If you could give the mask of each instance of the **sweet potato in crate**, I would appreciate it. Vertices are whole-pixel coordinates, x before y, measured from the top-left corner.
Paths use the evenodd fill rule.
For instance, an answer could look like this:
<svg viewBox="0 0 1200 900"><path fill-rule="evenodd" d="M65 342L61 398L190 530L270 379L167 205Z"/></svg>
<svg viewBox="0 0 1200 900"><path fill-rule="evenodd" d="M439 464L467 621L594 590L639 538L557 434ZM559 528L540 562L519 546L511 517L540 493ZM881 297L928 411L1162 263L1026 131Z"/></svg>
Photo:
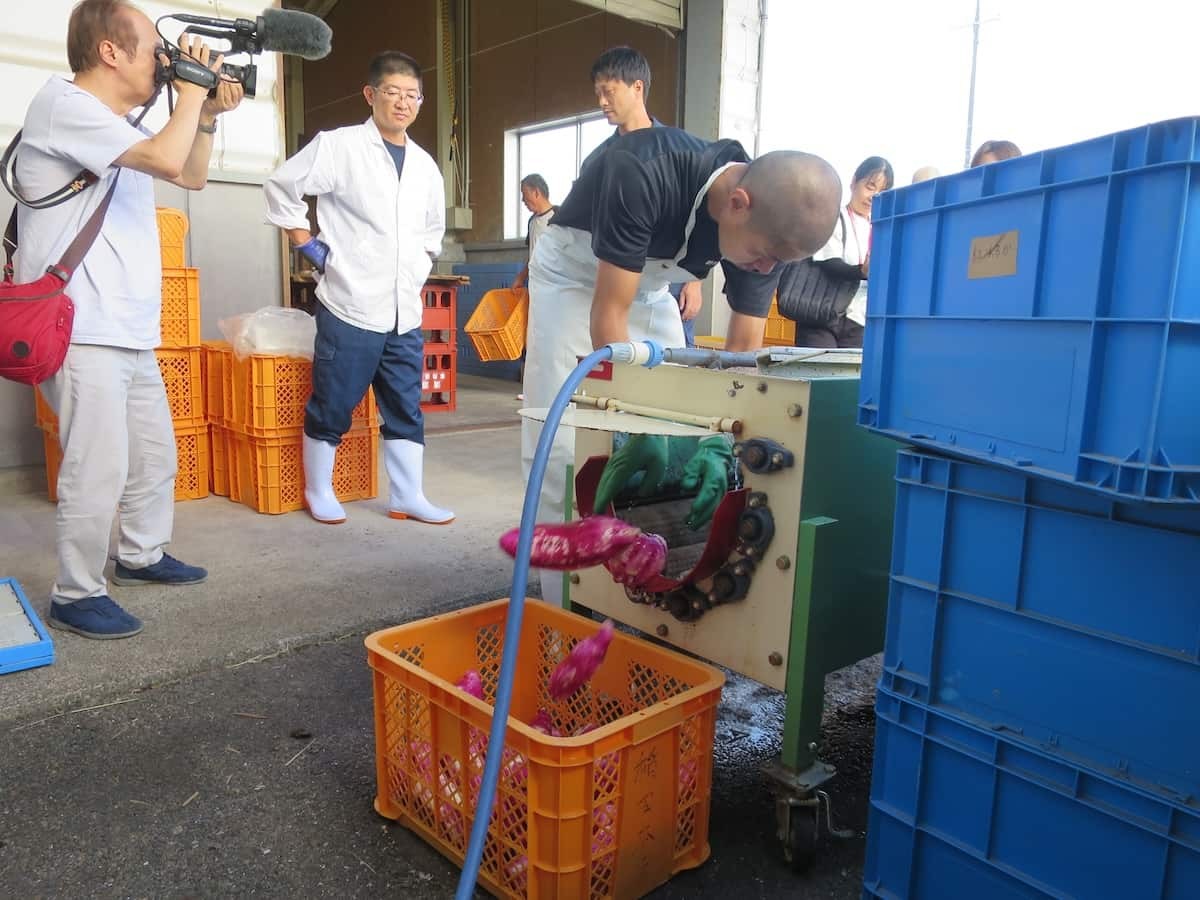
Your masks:
<svg viewBox="0 0 1200 900"><path fill-rule="evenodd" d="M600 624L539 602L526 604L497 795L480 868L480 886L504 898L624 898L644 895L680 871L696 867L707 858L715 713L725 677L713 667L624 634L616 634L603 664L589 683L565 701L555 703L547 693L548 676L577 643L598 631ZM463 861L479 795L502 653L508 600L500 600L377 632L367 638L368 660L374 673L377 779L376 810L411 829L457 864ZM483 676L483 699L476 699L453 685L472 668ZM548 718L555 728L574 737L553 737L529 725L536 718Z"/></svg>

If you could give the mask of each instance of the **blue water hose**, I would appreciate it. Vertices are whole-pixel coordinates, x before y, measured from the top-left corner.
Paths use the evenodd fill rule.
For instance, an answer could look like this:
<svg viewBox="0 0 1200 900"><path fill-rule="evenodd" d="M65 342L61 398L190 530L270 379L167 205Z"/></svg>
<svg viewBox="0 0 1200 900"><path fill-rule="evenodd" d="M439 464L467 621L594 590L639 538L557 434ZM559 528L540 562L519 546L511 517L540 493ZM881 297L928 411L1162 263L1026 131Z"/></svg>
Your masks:
<svg viewBox="0 0 1200 900"><path fill-rule="evenodd" d="M608 361L654 367L664 360L664 350L653 342L610 344L597 350L582 360L566 380L549 408L533 459L525 494L505 628L505 638L486 759L476 811L455 900L469 900L473 896L483 852L500 770L513 686L526 593L534 527L542 485L552 445L560 420L578 386L598 364Z"/></svg>

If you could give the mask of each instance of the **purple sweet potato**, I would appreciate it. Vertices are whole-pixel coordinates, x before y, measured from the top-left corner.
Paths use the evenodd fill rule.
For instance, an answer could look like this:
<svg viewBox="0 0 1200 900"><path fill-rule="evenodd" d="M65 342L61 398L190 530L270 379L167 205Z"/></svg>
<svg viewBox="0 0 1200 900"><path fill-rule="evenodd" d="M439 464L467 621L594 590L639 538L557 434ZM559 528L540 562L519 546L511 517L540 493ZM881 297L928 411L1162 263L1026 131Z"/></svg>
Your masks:
<svg viewBox="0 0 1200 900"><path fill-rule="evenodd" d="M604 563L604 567L608 570L618 584L634 587L639 587L662 573L667 563L668 546L664 538L656 534L643 533L634 541Z"/></svg>
<svg viewBox="0 0 1200 900"><path fill-rule="evenodd" d="M602 516L591 516L586 518L561 524L539 524L535 526L531 555L531 565L536 568L566 571L598 565L606 561L632 543L642 534L641 530L614 517ZM500 538L500 547L510 556L515 557L520 529L511 529Z"/></svg>

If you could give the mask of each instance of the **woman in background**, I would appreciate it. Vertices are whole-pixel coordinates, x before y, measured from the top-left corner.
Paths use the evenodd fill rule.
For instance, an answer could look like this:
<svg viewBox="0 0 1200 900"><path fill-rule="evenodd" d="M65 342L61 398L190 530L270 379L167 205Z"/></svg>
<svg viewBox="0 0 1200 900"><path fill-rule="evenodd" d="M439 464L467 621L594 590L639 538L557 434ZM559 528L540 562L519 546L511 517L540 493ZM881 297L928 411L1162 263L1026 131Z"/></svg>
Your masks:
<svg viewBox="0 0 1200 900"><path fill-rule="evenodd" d="M999 140L995 141L987 141L980 146L973 157L970 166L972 168L1021 156L1021 152L1017 145L1010 141Z"/></svg>
<svg viewBox="0 0 1200 900"><path fill-rule="evenodd" d="M863 161L854 172L849 201L841 214L828 243L810 259L788 264L781 274L778 290L778 306L781 314L797 322L795 346L828 348L861 347L866 317L866 281L869 268L870 244L870 215L873 199L877 194L894 187L894 173L889 161L874 155Z"/></svg>

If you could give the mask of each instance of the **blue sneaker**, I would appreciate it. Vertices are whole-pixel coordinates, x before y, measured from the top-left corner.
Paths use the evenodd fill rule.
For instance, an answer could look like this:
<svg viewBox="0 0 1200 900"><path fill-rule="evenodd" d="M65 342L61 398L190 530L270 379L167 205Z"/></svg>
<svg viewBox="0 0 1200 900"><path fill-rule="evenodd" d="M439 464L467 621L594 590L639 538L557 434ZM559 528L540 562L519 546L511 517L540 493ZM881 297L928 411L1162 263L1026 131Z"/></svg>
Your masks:
<svg viewBox="0 0 1200 900"><path fill-rule="evenodd" d="M205 581L208 573L205 569L185 564L164 553L160 561L150 566L131 570L118 561L115 566L114 574L111 580L118 585L131 586L147 584L180 585L196 584Z"/></svg>
<svg viewBox="0 0 1200 900"><path fill-rule="evenodd" d="M118 639L131 637L143 631L143 624L139 619L125 611L108 596L104 595L66 603L52 602L48 620L51 627L71 632L84 637L94 639Z"/></svg>

